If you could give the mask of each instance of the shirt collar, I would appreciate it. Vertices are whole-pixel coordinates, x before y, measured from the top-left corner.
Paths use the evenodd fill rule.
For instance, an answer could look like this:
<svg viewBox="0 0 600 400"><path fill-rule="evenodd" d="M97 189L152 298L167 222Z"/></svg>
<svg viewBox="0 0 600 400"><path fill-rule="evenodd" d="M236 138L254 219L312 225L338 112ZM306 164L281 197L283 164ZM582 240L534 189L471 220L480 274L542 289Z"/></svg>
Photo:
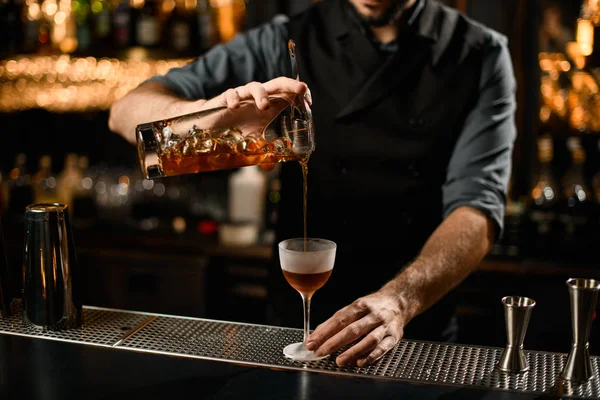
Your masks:
<svg viewBox="0 0 600 400"><path fill-rule="evenodd" d="M406 22L408 26L412 26L414 24L418 17L421 11L423 10L425 1L423 0L417 0L415 4L408 10L407 18Z"/></svg>

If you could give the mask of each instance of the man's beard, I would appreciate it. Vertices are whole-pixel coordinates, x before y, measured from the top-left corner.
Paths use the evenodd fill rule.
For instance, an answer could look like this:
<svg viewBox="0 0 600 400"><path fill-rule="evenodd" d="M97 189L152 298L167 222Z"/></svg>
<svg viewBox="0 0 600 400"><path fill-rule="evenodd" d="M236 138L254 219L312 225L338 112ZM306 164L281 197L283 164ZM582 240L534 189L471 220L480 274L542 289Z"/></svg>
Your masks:
<svg viewBox="0 0 600 400"><path fill-rule="evenodd" d="M356 8L353 3L349 2L359 18L368 26L375 27L381 27L390 24L394 22L399 18L402 13L405 6L411 0L396 0L391 4L389 8L380 15L376 17L365 16L360 13Z"/></svg>

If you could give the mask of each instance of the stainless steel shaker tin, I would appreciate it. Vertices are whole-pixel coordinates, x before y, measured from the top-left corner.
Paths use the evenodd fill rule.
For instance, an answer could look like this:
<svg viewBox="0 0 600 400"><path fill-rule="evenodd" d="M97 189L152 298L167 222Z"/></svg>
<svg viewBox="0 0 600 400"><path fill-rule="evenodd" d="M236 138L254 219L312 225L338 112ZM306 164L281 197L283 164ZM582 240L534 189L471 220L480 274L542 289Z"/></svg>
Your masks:
<svg viewBox="0 0 600 400"><path fill-rule="evenodd" d="M53 329L63 329L81 326L82 322L82 305L79 286L79 274L68 209L66 205L57 203L44 203L29 205L25 211L25 239L23 255L23 317L25 321L41 327Z"/></svg>

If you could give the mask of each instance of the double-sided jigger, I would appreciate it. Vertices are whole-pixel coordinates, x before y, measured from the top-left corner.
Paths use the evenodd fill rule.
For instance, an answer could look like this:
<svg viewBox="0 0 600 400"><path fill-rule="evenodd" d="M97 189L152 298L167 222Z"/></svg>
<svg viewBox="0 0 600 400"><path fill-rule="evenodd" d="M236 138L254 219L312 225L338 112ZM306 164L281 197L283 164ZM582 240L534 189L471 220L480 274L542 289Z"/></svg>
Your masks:
<svg viewBox="0 0 600 400"><path fill-rule="evenodd" d="M588 341L599 290L600 290L600 282L594 279L572 278L566 281L568 289L570 301L571 320L573 335L573 340L571 349L564 368L562 374L563 379L577 383L585 382L592 376L593 372L589 350L589 345Z"/></svg>
<svg viewBox="0 0 600 400"><path fill-rule="evenodd" d="M530 318L532 310L536 303L530 298L518 296L507 296L502 299L502 303L504 307L507 338L507 344L498 363L499 370L512 373L519 373L526 372L529 367L525 354L523 352L523 344L527 328Z"/></svg>

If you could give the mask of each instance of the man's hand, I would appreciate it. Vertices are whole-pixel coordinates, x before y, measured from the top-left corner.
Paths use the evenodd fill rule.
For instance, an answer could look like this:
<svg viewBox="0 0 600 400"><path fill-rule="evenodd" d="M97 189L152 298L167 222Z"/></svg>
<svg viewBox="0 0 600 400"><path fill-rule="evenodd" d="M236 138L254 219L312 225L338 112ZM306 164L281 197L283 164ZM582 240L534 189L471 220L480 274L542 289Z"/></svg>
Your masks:
<svg viewBox="0 0 600 400"><path fill-rule="evenodd" d="M328 320L316 328L307 343L307 349L315 351L319 355L330 354L349 344L361 339L349 349L339 356L336 361L339 366L355 364L361 367L375 361L396 345L403 335L403 329L413 318L426 310L469 275L489 250L495 237L495 224L480 211L464 205L452 211L428 239L418 257L394 278L373 294L360 298L350 305L337 312Z"/></svg>
<svg viewBox="0 0 600 400"><path fill-rule="evenodd" d="M245 85L227 90L220 95L210 100L203 104L202 109L226 106L232 109L238 108L243 100L254 100L258 109L265 110L269 108L270 104L268 97L269 95L281 93L293 93L305 96L310 105L312 102L309 89L305 83L286 77L279 77L263 83L255 82L251 82Z"/></svg>
<svg viewBox="0 0 600 400"><path fill-rule="evenodd" d="M359 342L337 357L336 362L339 366L350 365L364 366L377 360L396 345L403 335L403 330L408 318L399 303L397 294L388 293L385 287L380 290L367 296L360 298L337 312L329 319L317 327L310 336L307 345L308 350L315 350L317 355L331 354L342 347L362 338Z"/></svg>
<svg viewBox="0 0 600 400"><path fill-rule="evenodd" d="M310 92L306 84L286 77L279 77L264 83L252 82L246 85L230 89L208 101L204 99L192 100L182 98L176 95L166 86L157 82L148 82L141 85L120 99L111 106L109 118L109 129L122 136L132 144L136 144L135 129L139 124L178 116L215 107L226 106L233 108L239 107L241 101L254 99L259 109L264 110L269 107L268 96L273 94L289 92L305 96L309 104L311 104Z"/></svg>

